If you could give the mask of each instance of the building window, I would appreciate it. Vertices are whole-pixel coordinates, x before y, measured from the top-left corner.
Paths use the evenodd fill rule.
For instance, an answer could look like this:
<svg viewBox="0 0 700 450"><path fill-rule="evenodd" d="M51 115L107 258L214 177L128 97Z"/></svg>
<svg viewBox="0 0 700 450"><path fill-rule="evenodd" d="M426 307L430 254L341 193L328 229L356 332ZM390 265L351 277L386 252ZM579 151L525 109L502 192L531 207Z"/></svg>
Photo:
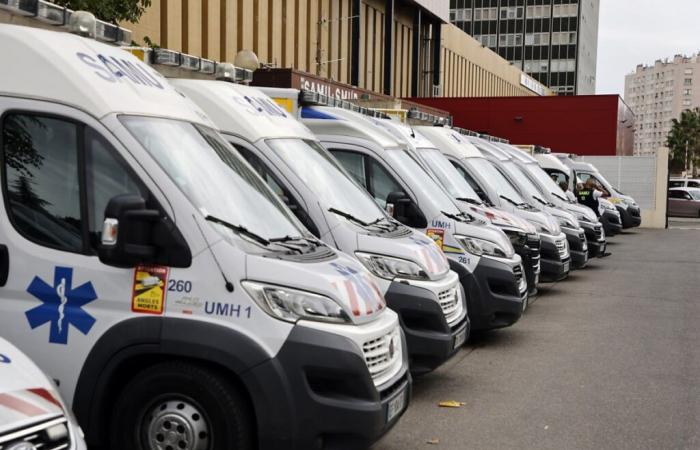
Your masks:
<svg viewBox="0 0 700 450"><path fill-rule="evenodd" d="M684 84L685 86L689 86L692 85L692 78L687 78L685 79L684 80Z"/></svg>

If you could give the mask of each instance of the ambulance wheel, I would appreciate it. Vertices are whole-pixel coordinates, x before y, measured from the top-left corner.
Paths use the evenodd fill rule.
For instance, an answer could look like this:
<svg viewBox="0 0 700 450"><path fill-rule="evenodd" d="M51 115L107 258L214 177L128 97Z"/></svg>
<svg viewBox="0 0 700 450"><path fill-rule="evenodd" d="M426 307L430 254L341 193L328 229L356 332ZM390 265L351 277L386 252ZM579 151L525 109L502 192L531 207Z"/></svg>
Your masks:
<svg viewBox="0 0 700 450"><path fill-rule="evenodd" d="M235 387L215 371L190 363L174 361L154 365L137 374L121 393L113 409L110 430L109 448L113 450L200 450L233 449L251 450L253 446L253 427L247 402Z"/></svg>

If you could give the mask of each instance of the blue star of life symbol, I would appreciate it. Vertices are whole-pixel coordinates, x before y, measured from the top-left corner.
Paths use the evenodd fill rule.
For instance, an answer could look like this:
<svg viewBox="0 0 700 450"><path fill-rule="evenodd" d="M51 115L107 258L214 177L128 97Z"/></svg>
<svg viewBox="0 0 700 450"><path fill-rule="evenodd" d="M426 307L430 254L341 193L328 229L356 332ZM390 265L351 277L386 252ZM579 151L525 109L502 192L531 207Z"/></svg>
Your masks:
<svg viewBox="0 0 700 450"><path fill-rule="evenodd" d="M73 289L72 287L73 268L55 267L53 286L47 283L36 275L26 290L43 303L25 313L31 328L34 329L50 322L50 328L49 343L67 344L69 327L71 324L86 336L97 320L84 310L83 306L97 299L97 295L91 282L87 282Z"/></svg>

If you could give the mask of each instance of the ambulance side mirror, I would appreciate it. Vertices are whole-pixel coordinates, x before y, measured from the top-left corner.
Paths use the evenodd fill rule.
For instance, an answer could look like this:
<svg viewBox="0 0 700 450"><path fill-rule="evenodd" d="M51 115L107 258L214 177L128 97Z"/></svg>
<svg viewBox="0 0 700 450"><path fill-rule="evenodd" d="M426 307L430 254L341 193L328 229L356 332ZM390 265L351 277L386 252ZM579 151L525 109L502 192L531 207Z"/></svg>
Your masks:
<svg viewBox="0 0 700 450"><path fill-rule="evenodd" d="M417 205L405 192L399 191L395 191L388 194L386 201L386 210L391 216L406 226L416 228L423 228L427 227L427 221L424 215Z"/></svg>
<svg viewBox="0 0 700 450"><path fill-rule="evenodd" d="M191 254L185 240L174 225L157 210L153 209L147 209L145 200L137 195L120 195L112 198L105 209L105 219L103 225L101 240L98 249L98 254L100 261L106 264L119 267L133 267L139 264L153 264L177 267L188 267L191 263Z"/></svg>

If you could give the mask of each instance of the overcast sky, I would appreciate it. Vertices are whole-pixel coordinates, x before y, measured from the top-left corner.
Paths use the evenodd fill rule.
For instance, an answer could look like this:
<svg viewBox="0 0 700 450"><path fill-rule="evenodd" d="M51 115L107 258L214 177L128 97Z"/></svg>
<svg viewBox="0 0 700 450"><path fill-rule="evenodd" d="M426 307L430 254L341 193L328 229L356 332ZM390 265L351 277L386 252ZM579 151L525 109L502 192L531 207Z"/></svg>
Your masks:
<svg viewBox="0 0 700 450"><path fill-rule="evenodd" d="M672 58L676 53L692 54L700 51L700 0L601 0L597 69L597 93L602 94L617 93L624 97L624 76L633 71L638 63L653 64L656 59Z"/></svg>

